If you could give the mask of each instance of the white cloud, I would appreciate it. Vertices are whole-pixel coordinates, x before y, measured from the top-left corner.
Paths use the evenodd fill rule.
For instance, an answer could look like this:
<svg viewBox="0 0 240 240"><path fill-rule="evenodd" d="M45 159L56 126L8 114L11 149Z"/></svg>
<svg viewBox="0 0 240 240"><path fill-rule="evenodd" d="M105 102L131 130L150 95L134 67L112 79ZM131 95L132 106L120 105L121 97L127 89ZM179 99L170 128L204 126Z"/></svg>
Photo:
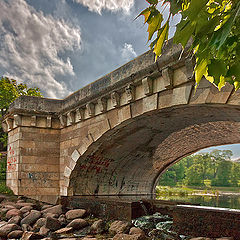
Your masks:
<svg viewBox="0 0 240 240"><path fill-rule="evenodd" d="M102 10L107 9L105 10L116 11L122 10L126 13L129 13L130 9L132 8L134 4L134 0L75 0L75 2L79 3L89 8L90 11L94 11L100 14Z"/></svg>
<svg viewBox="0 0 240 240"><path fill-rule="evenodd" d="M5 71L4 75L12 77L16 79L20 79L31 86L37 86L49 97L63 97L70 93L64 83L57 81L57 76L63 75L67 77L75 75L70 59L63 59L58 56L64 55L65 51L72 51L75 49L80 49L81 38L80 29L60 19L56 19L49 15L45 15L41 12L37 12L34 8L30 6L23 0L9 0L7 1L0 1L0 67Z"/></svg>
<svg viewBox="0 0 240 240"><path fill-rule="evenodd" d="M125 43L122 49L121 50L121 55L124 61L129 61L137 56L137 55L132 45L132 44Z"/></svg>

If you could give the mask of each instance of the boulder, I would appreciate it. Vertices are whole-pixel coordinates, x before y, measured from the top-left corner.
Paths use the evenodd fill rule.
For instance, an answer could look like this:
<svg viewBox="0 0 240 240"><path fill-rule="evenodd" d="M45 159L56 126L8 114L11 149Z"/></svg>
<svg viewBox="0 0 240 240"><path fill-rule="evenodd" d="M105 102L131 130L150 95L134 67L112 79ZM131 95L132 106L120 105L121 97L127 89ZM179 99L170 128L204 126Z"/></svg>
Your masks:
<svg viewBox="0 0 240 240"><path fill-rule="evenodd" d="M104 232L105 231L105 227L106 225L104 221L100 219L100 220L95 221L91 226L90 228L90 232L93 234L100 234Z"/></svg>
<svg viewBox="0 0 240 240"><path fill-rule="evenodd" d="M50 229L49 229L44 226L42 226L39 231L39 234L43 235L41 236L46 236L50 233Z"/></svg>
<svg viewBox="0 0 240 240"><path fill-rule="evenodd" d="M45 213L44 212L43 217L47 218L48 217L57 218L60 216L57 214L49 213Z"/></svg>
<svg viewBox="0 0 240 240"><path fill-rule="evenodd" d="M25 206L20 209L20 210L23 214L27 212L29 212L34 208L31 206Z"/></svg>
<svg viewBox="0 0 240 240"><path fill-rule="evenodd" d="M43 205L41 208L41 210L44 210L48 208L53 207L53 205Z"/></svg>
<svg viewBox="0 0 240 240"><path fill-rule="evenodd" d="M64 214L61 214L58 219L61 224L61 226L68 224L67 223L67 222L66 218Z"/></svg>
<svg viewBox="0 0 240 240"><path fill-rule="evenodd" d="M13 231L17 230L21 230L20 226L19 226L16 224L7 224L3 226L0 228L0 237L7 237L8 234Z"/></svg>
<svg viewBox="0 0 240 240"><path fill-rule="evenodd" d="M55 231L61 228L61 224L58 219L53 218L51 217L47 217L46 220L45 225L44 225L46 228L52 230L50 231Z"/></svg>
<svg viewBox="0 0 240 240"><path fill-rule="evenodd" d="M113 240L138 240L147 239L145 238L141 238L143 237L139 234L130 235L126 234L116 234L113 238Z"/></svg>
<svg viewBox="0 0 240 240"><path fill-rule="evenodd" d="M43 236L37 233L31 232L27 232L27 231L23 233L21 240L29 240L42 239L43 237Z"/></svg>
<svg viewBox="0 0 240 240"><path fill-rule="evenodd" d="M16 208L16 203L14 202L6 201L8 202L4 202L0 204L6 208L10 207L11 206L14 208Z"/></svg>
<svg viewBox="0 0 240 240"><path fill-rule="evenodd" d="M8 222L9 223L19 224L22 218L19 216L13 216L15 217L10 218Z"/></svg>
<svg viewBox="0 0 240 240"><path fill-rule="evenodd" d="M6 208L2 208L1 210L0 208L0 215L5 215L7 212L8 211L10 210Z"/></svg>
<svg viewBox="0 0 240 240"><path fill-rule="evenodd" d="M0 228L5 225L9 223L5 221L0 221Z"/></svg>
<svg viewBox="0 0 240 240"><path fill-rule="evenodd" d="M21 225L26 224L31 225L35 223L41 216L41 212L40 212L36 210L31 210L31 212L25 217L21 220Z"/></svg>
<svg viewBox="0 0 240 240"><path fill-rule="evenodd" d="M88 226L87 220L86 222L84 219L75 219L71 221L66 227L71 227L75 230L78 230L83 228L87 226Z"/></svg>
<svg viewBox="0 0 240 240"><path fill-rule="evenodd" d="M30 225L26 224L22 224L22 229L24 232L27 231L32 232L33 230L33 229Z"/></svg>
<svg viewBox="0 0 240 240"><path fill-rule="evenodd" d="M73 231L73 228L71 227L65 227L67 228L62 228L54 232L54 233L58 235L59 234L60 235L61 234L65 234L69 233Z"/></svg>
<svg viewBox="0 0 240 240"><path fill-rule="evenodd" d="M68 220L72 220L77 218L81 218L86 214L86 210L84 209L73 209L75 210L70 210L66 212L66 217Z"/></svg>
<svg viewBox="0 0 240 240"><path fill-rule="evenodd" d="M29 215L30 212L26 212L23 214L23 218L24 218Z"/></svg>
<svg viewBox="0 0 240 240"><path fill-rule="evenodd" d="M129 235L139 235L140 238L138 239L145 239L146 237L145 233L142 229L134 227L132 227L129 232Z"/></svg>
<svg viewBox="0 0 240 240"><path fill-rule="evenodd" d="M15 216L21 216L22 215L21 211L15 208L10 210L6 213L6 218L9 219Z"/></svg>
<svg viewBox="0 0 240 240"><path fill-rule="evenodd" d="M33 227L33 230L38 230L43 226L44 226L46 222L46 218L39 218L36 222Z"/></svg>
<svg viewBox="0 0 240 240"><path fill-rule="evenodd" d="M3 209L7 209L8 210L12 209L16 209L16 207L12 205L3 205Z"/></svg>
<svg viewBox="0 0 240 240"><path fill-rule="evenodd" d="M21 230L16 230L11 232L7 235L8 240L9 239L18 239L22 237L23 233L23 231Z"/></svg>
<svg viewBox="0 0 240 240"><path fill-rule="evenodd" d="M128 233L131 226L132 225L128 222L124 221L120 221L116 220L118 221L114 221L110 226L109 230L110 234L113 234Z"/></svg>
<svg viewBox="0 0 240 240"><path fill-rule="evenodd" d="M63 213L62 209L62 205L58 205L42 210L43 215L48 214L46 213L57 214L55 215L59 216Z"/></svg>
<svg viewBox="0 0 240 240"><path fill-rule="evenodd" d="M16 202L16 207L20 209L23 207L29 206L27 207L31 206L32 208L36 207L36 205L32 203L22 202L18 202L17 204Z"/></svg>

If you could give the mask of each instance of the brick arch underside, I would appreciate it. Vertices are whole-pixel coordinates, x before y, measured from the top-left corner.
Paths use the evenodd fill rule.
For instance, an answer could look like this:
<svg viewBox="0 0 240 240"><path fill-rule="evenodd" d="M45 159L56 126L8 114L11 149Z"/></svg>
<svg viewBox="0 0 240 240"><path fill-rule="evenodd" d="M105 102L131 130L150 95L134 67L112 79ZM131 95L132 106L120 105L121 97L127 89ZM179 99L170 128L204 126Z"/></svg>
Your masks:
<svg viewBox="0 0 240 240"><path fill-rule="evenodd" d="M193 153L201 149L212 146L240 143L240 108L235 106L219 105L191 106L188 105L159 111L155 111L136 118L107 132L87 149L87 150L79 159L74 169L71 174L69 187L74 195L125 195L148 194L154 193L156 180L161 173L168 167L183 157Z"/></svg>

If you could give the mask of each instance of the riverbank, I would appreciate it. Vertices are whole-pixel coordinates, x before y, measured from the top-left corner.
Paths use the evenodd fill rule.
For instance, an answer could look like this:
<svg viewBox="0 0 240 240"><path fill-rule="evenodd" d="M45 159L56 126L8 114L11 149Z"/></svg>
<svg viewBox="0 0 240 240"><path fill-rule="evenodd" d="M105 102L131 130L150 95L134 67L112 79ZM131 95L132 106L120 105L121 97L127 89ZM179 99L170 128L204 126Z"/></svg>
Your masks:
<svg viewBox="0 0 240 240"><path fill-rule="evenodd" d="M17 239L26 240L37 239L52 240L50 239L75 240L79 239L88 240L95 240L99 239L114 240L132 240L157 239L180 240L196 240L191 236L186 236L178 235L173 229L173 221L171 217L157 213L151 216L146 216L136 219L131 222L116 220L108 221L105 219L98 219L91 215L84 209L68 209L61 205L51 205L36 201L24 198L19 198L15 196L8 196L0 195L0 239L4 240L11 239ZM205 237L200 240L212 240ZM224 238L224 240L229 240L233 238Z"/></svg>
<svg viewBox="0 0 240 240"><path fill-rule="evenodd" d="M177 187L161 186L157 186L156 189L156 195L159 196L175 196L173 195L180 196L194 195L203 196L214 196L227 195L231 195L240 196L240 188L238 187L213 187L215 188L209 187L189 187L183 186Z"/></svg>

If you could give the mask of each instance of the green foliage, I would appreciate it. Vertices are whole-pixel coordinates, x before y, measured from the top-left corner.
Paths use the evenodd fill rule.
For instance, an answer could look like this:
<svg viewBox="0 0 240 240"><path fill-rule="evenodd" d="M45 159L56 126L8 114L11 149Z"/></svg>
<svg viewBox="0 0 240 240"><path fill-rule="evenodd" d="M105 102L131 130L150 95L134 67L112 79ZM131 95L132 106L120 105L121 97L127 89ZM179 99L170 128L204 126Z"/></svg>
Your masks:
<svg viewBox="0 0 240 240"><path fill-rule="evenodd" d="M147 2L151 5L141 12L139 16L143 15L148 26L148 41L152 41L149 45L158 58L161 54L164 42L168 40L169 26L170 21L175 14L181 14L181 19L177 26L173 39L176 44L180 43L184 49L189 42L191 45L191 50L196 59L195 70L195 75L196 87L204 76L220 90L227 82L233 85L237 91L240 86L240 70L239 66L240 62L240 32L239 28L240 20L240 1L232 0L172 0L153 0ZM170 10L166 21L163 21L163 13L157 10L158 4L162 4L164 10L170 3Z"/></svg>
<svg viewBox="0 0 240 240"><path fill-rule="evenodd" d="M159 180L159 185L164 186L180 186L184 185L189 186L206 186L206 185L227 187L231 186L233 187L237 187L240 180L240 163L231 161L232 152L229 150L225 150L221 151L219 150L215 150L210 153L198 154L192 155L185 158L175 164L164 173Z"/></svg>
<svg viewBox="0 0 240 240"><path fill-rule="evenodd" d="M10 104L17 98L23 95L33 96L42 97L42 95L39 89L40 88L30 88L25 84L21 84L23 83L18 84L16 80L10 79L6 77L2 77L0 80L0 122L1 122L2 116L6 113L8 109ZM7 135L3 132L2 128L1 123L0 123L0 144L0 148L5 148L7 144Z"/></svg>
<svg viewBox="0 0 240 240"><path fill-rule="evenodd" d="M6 185L6 173L7 159L2 157L0 153L0 193L3 194L13 194L13 193Z"/></svg>

